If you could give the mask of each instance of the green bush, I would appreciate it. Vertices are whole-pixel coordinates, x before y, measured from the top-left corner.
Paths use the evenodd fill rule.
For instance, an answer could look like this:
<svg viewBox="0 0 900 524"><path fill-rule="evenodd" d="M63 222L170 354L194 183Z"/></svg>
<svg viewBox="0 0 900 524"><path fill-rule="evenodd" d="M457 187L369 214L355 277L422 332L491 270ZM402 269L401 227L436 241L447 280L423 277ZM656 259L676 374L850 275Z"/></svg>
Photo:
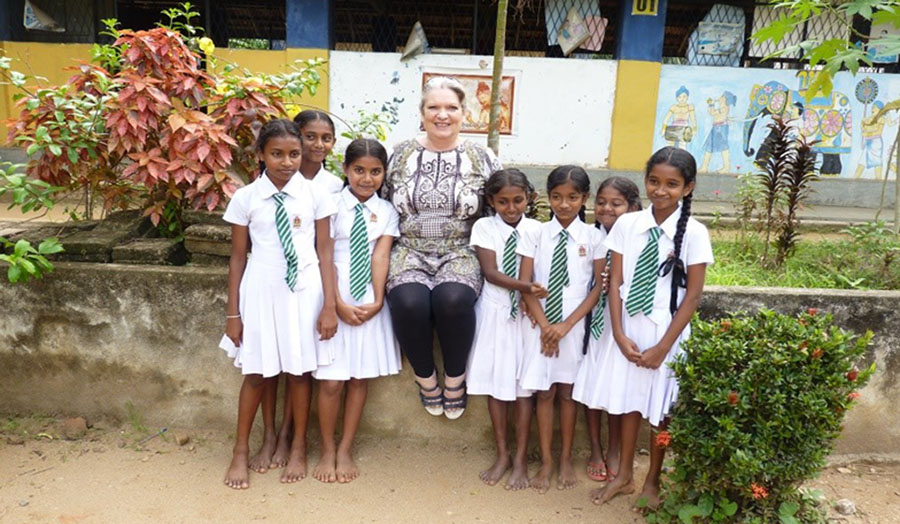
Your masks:
<svg viewBox="0 0 900 524"><path fill-rule="evenodd" d="M874 364L861 372L855 368L871 342L871 331L860 337L834 326L832 315L823 315L812 309L795 317L764 310L754 315L737 314L717 321L694 320L692 334L673 368L680 385L679 400L667 433L662 433L657 442L668 442L674 456L673 467L664 486L664 504L648 517L649 522L700 522L779 523L824 522L824 516L813 499L799 491L802 483L817 476L841 431L844 415L874 371Z"/></svg>

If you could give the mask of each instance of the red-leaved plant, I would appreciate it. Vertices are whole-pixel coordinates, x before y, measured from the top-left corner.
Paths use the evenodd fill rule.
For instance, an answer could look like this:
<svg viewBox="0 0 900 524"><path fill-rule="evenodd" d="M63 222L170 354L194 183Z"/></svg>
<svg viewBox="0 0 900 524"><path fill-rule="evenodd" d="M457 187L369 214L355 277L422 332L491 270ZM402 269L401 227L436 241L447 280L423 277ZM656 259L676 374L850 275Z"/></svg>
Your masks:
<svg viewBox="0 0 900 524"><path fill-rule="evenodd" d="M161 225L164 233L178 235L182 208L215 210L257 171L253 146L255 131L268 119L287 116L285 102L306 92L314 94L319 81L320 60L299 61L291 71L276 75L254 75L230 66L221 74L208 72L198 51L202 48L211 63L213 46L208 38L196 38L196 26L189 23L194 14L185 3L185 10L179 12L187 22L168 25L182 29L188 26L192 34L185 36L166 25L142 31L118 30L115 21L105 21L108 35L115 37L112 45L94 46L94 63L82 63L65 85L29 90L26 76L12 70L8 59L0 60L0 74L21 91L15 96L22 111L10 125L9 140L27 147L29 175L70 191L84 190L86 196L102 198L104 211L141 206L154 225ZM85 198L87 216L92 208L90 198Z"/></svg>

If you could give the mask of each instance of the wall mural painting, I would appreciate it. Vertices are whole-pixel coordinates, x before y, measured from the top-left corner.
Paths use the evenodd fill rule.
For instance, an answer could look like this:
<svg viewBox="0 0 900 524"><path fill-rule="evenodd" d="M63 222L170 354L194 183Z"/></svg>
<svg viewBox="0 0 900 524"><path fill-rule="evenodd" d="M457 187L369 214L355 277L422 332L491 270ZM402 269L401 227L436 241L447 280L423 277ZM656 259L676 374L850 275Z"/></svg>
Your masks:
<svg viewBox="0 0 900 524"><path fill-rule="evenodd" d="M890 114L876 123L870 119L885 103L900 98L900 75L840 73L835 79L833 91L827 96L820 94L807 102L805 98L810 79L805 71L722 68L665 65L662 70L656 114L654 149L667 145L688 149L698 160L700 173L742 173L754 170L754 162L766 154L761 146L769 131L767 127L773 115L792 119L797 132L818 143L813 147L819 154L819 166L822 176L879 179L884 176L895 177L896 152L892 163L887 157L897 131L898 119Z"/></svg>
<svg viewBox="0 0 900 524"><path fill-rule="evenodd" d="M466 94L464 111L465 113L461 131L467 133L488 134L490 114L491 85L492 81L491 75L465 74L451 74L440 72L423 72L422 79L422 86L433 76L451 76L461 83ZM515 77L504 75L501 80L500 88L501 94L499 131L501 135L511 135L513 131L513 113L515 94Z"/></svg>

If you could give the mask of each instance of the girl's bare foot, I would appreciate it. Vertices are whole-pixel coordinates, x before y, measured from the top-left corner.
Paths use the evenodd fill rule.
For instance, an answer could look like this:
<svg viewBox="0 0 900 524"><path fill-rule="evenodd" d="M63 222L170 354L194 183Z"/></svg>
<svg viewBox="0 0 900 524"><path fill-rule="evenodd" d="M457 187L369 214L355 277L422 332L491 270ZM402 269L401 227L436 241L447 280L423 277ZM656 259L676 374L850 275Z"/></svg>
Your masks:
<svg viewBox="0 0 900 524"><path fill-rule="evenodd" d="M486 484L491 486L496 485L505 473L510 468L511 462L510 456L506 454L503 454L498 456L494 464L489 468L479 473L480 479Z"/></svg>
<svg viewBox="0 0 900 524"><path fill-rule="evenodd" d="M249 488L248 452L235 452L225 477L224 482L228 487L235 489L245 489Z"/></svg>
<svg viewBox="0 0 900 524"><path fill-rule="evenodd" d="M290 453L290 447L291 439L287 436L279 436L277 442L274 453L273 453L269 467L271 469L283 468L287 464Z"/></svg>
<svg viewBox="0 0 900 524"><path fill-rule="evenodd" d="M542 463L541 467L537 473L529 482L529 486L541 494L545 493L549 490L550 484L550 478L552 471L552 462Z"/></svg>
<svg viewBox="0 0 900 524"><path fill-rule="evenodd" d="M273 453L274 453L276 444L276 439L274 435L265 437L263 442L257 454L252 457L249 462L249 469L250 469L258 473L266 473L271 466Z"/></svg>
<svg viewBox="0 0 900 524"><path fill-rule="evenodd" d="M619 495L630 494L635 491L635 487L631 478L618 477L610 482L604 487L591 491L592 502L597 505L604 504Z"/></svg>
<svg viewBox="0 0 900 524"><path fill-rule="evenodd" d="M651 483L645 483L638 500L645 499L648 503L643 507L654 512L660 506L659 490L659 486Z"/></svg>
<svg viewBox="0 0 900 524"><path fill-rule="evenodd" d="M305 453L305 449L296 450L292 449L285 469L280 479L282 483L293 483L301 480L305 478L307 473L307 459Z"/></svg>
<svg viewBox="0 0 900 524"><path fill-rule="evenodd" d="M323 450L318 463L314 469L312 476L319 481L326 483L332 483L336 481L337 477L335 469L336 459L336 455L334 451L325 451Z"/></svg>
<svg viewBox="0 0 900 524"><path fill-rule="evenodd" d="M577 478L571 456L567 457L561 458L559 470L557 488L561 490L574 488L577 483Z"/></svg>
<svg viewBox="0 0 900 524"><path fill-rule="evenodd" d="M609 481L612 481L617 475L619 468L619 456L611 453L610 454L607 459L607 477Z"/></svg>
<svg viewBox="0 0 900 524"><path fill-rule="evenodd" d="M337 481L340 483L348 483L356 479L359 475L359 470L352 458L352 453L349 451L345 451L339 450L336 459L336 471Z"/></svg>
<svg viewBox="0 0 900 524"><path fill-rule="evenodd" d="M527 488L529 485L529 481L527 473L527 465L525 461L515 461L505 487L508 490L518 491Z"/></svg>

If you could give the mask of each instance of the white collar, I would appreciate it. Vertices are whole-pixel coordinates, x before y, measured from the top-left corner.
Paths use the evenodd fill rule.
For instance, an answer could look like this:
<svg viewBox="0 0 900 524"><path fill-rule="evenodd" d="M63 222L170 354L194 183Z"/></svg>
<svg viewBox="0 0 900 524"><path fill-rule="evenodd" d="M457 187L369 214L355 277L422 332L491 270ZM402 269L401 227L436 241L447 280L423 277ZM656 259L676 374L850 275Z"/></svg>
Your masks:
<svg viewBox="0 0 900 524"><path fill-rule="evenodd" d="M563 228L555 216L554 216L549 223L551 238L556 237L563 229L565 229L575 242L576 243L586 243L585 225L580 217L576 217L571 224L567 228Z"/></svg>
<svg viewBox="0 0 900 524"><path fill-rule="evenodd" d="M671 239L674 239L677 229L677 224L681 214L682 205L679 203L678 208L661 224L657 224L653 213L653 209L652 205L646 209L641 211L635 222L636 232L642 233L656 227L660 227L665 235Z"/></svg>
<svg viewBox="0 0 900 524"><path fill-rule="evenodd" d="M364 207L370 211L374 212L373 200L377 199L377 194L373 194L369 199L364 202L362 202L351 192L349 184L341 190L340 195L346 209L353 210L356 206L358 204L362 203Z"/></svg>
<svg viewBox="0 0 900 524"><path fill-rule="evenodd" d="M264 171L256 181L260 196L264 199L270 198L277 193L282 192L286 193L297 199L301 194L302 185L308 181L297 171L294 174L280 191L277 188Z"/></svg>

